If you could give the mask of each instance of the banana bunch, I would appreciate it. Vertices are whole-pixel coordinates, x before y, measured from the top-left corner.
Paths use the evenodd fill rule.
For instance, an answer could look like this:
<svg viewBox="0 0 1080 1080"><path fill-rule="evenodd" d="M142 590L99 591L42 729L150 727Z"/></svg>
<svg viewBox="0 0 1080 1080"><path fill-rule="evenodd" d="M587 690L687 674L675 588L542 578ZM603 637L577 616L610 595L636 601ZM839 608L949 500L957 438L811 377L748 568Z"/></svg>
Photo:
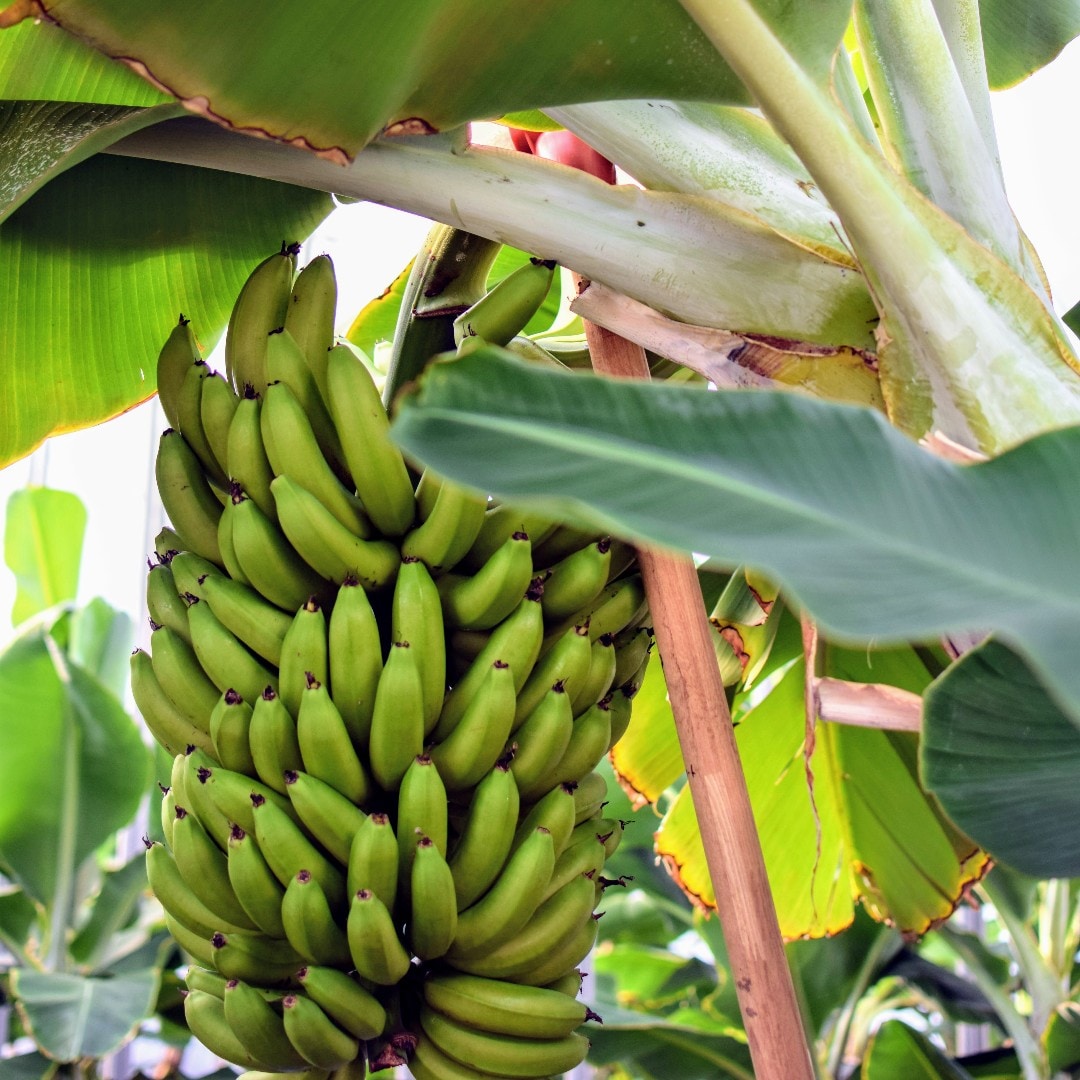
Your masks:
<svg viewBox="0 0 1080 1080"><path fill-rule="evenodd" d="M576 1029L595 1016L578 999L578 966L595 942L604 862L618 844L623 823L603 816L606 783L594 769L625 729L652 641L643 588L628 547L465 490L427 470L417 477L389 437L386 411L363 359L333 336L336 283L329 258L316 258L296 275L296 250L287 247L255 268L237 300L227 333L225 375L210 372L183 317L160 351L158 391L170 425L159 442L156 479L171 524L159 534L147 582L152 647L131 657L133 694L151 732L174 757L170 784L161 802L163 842L147 842L147 875L174 937L192 958L184 1009L190 1029L208 1048L257 1076L297 1071L324 1078L407 1064L416 1078L547 1077L578 1065L589 1043ZM473 328L500 312L491 293Z"/></svg>

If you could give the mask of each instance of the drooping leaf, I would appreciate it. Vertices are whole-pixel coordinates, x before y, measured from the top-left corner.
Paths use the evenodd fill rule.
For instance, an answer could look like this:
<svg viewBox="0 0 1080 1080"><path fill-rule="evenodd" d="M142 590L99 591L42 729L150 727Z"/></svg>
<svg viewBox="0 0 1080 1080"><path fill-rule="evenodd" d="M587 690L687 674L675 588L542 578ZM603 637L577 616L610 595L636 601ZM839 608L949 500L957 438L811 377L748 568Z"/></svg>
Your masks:
<svg viewBox="0 0 1080 1080"><path fill-rule="evenodd" d="M115 610L101 598L96 598L72 613L68 651L74 663L98 679L119 699L123 699L130 677L129 658L134 640L134 624L128 613Z"/></svg>
<svg viewBox="0 0 1080 1080"><path fill-rule="evenodd" d="M1061 49L1080 33L1080 4L1075 0L1044 0L1037 4L1016 4L1006 0L979 0L983 40L990 84L994 89L1001 89L1019 82L1057 56Z"/></svg>
<svg viewBox="0 0 1080 1080"><path fill-rule="evenodd" d="M129 0L62 0L49 6L50 19L109 54L129 58L196 111L212 115L235 128L259 131L340 157L354 154L383 128L410 133L445 130L469 120L568 102L623 97L746 101L745 92L676 0L651 0L617 8L562 0L539 7L515 0L459 0L450 19L442 8L357 7L340 1L320 8L317 17L269 17L265 8L248 0L224 12L214 4L147 10ZM823 73L843 33L849 4L835 0L809 7L762 0L759 9L778 35L814 69Z"/></svg>
<svg viewBox="0 0 1080 1080"><path fill-rule="evenodd" d="M38 1080L51 1074L54 1067L53 1063L41 1053L35 1051L8 1058L0 1058L0 1079L5 1080Z"/></svg>
<svg viewBox="0 0 1080 1080"><path fill-rule="evenodd" d="M942 676L926 694L921 751L923 778L953 820L1005 864L1036 877L1080 877L1080 841L1075 824L1080 820L1080 792L1075 781L1080 764L1080 731L1051 698L1025 661L999 642L990 640L967 653Z"/></svg>
<svg viewBox="0 0 1080 1080"><path fill-rule="evenodd" d="M94 677L67 661L45 631L38 629L14 641L0 657L0 715L3 719L3 754L0 761L0 859L29 895L43 904L51 904L59 882L69 879L78 864L133 816L149 780L149 757L135 726L118 701Z"/></svg>
<svg viewBox="0 0 1080 1080"><path fill-rule="evenodd" d="M74 599L76 595L87 512L81 500L74 493L38 487L28 487L12 494L8 501L4 537L5 562L16 577L17 591L11 619L14 625L47 608Z"/></svg>
<svg viewBox="0 0 1080 1080"><path fill-rule="evenodd" d="M56 1061L67 1062L86 1057L99 1058L115 1050L124 1043L142 1019L150 1015L157 992L159 977L155 970L113 977L85 977L77 975L20 969L13 973L12 986L20 1012L32 1035L43 1051Z"/></svg>
<svg viewBox="0 0 1080 1080"><path fill-rule="evenodd" d="M0 183L0 222L57 175L129 134L151 124L183 114L183 109L174 103L148 108L48 101L0 101L0 159L9 165Z"/></svg>
<svg viewBox="0 0 1080 1080"><path fill-rule="evenodd" d="M368 302L358 313L350 326L346 336L350 342L358 347L370 358L374 358L377 345L393 341L394 333L406 286L414 264L410 261L381 294Z"/></svg>
<svg viewBox="0 0 1080 1080"><path fill-rule="evenodd" d="M1076 1069L1080 1062L1080 1005L1075 1001L1068 1001L1057 1007L1049 1020L1043 1038L1046 1051L1048 1068L1054 1074Z"/></svg>
<svg viewBox="0 0 1080 1080"><path fill-rule="evenodd" d="M31 930L37 920L37 909L21 889L11 886L6 886L0 892L0 939L9 949L16 953L24 948Z"/></svg>
<svg viewBox="0 0 1080 1080"><path fill-rule="evenodd" d="M223 328L235 297L252 266L287 239L302 239L330 209L329 196L279 184L176 166L98 156L65 171L10 216L0 230L0 294L7 299L0 331L0 466L30 451L48 435L87 426L125 410L154 393L156 356L181 311L191 319L205 349L211 347Z"/></svg>
<svg viewBox="0 0 1080 1080"><path fill-rule="evenodd" d="M737 727L736 736L782 933L789 939L837 934L851 922L858 901L878 920L888 921L905 932L919 934L950 914L965 885L977 876L984 862L967 842L959 842L919 787L914 772L915 740L899 733L819 723L808 777L806 766L806 731L803 706L803 665L799 662ZM667 814L657 838L657 850L679 876L684 888L708 908L716 905L689 788L685 786ZM879 676L897 667L897 661L879 652L872 663Z"/></svg>
<svg viewBox="0 0 1080 1080"><path fill-rule="evenodd" d="M886 1020L877 1030L871 1040L861 1068L863 1080L968 1080L969 1074L942 1054L925 1036L898 1020Z"/></svg>
<svg viewBox="0 0 1080 1080"><path fill-rule="evenodd" d="M400 405L394 435L409 452L457 480L507 499L542 501L552 510L621 535L707 554L728 567L749 561L777 580L836 637L884 642L924 638L950 630L993 630L1024 655L1062 707L1080 725L1080 667L1075 662L1080 620L1080 577L1070 572L1080 518L1074 463L1080 458L1080 428L1049 432L981 465L962 467L929 455L889 426L874 412L773 392L729 393L540 371L490 347L458 360L435 364Z"/></svg>

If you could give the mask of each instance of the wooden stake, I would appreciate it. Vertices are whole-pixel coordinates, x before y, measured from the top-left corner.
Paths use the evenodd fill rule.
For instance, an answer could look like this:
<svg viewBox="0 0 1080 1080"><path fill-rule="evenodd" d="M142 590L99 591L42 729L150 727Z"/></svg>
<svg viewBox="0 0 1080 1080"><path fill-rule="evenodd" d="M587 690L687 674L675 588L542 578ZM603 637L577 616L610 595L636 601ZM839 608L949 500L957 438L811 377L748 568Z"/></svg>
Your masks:
<svg viewBox="0 0 1080 1080"><path fill-rule="evenodd" d="M813 1080L814 1073L782 941L723 686L710 637L704 602L694 564L688 555L642 547L638 554L674 717L701 833L752 1059L758 1080ZM623 338L587 321L584 328L596 372L624 378L650 378L644 350Z"/></svg>

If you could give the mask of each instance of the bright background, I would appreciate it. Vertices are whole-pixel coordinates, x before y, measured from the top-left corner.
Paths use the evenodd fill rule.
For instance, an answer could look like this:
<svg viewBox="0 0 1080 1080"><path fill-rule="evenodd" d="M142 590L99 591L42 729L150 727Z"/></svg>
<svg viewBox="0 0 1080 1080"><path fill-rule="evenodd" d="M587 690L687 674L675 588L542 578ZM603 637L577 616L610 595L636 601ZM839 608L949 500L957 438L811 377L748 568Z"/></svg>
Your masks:
<svg viewBox="0 0 1080 1080"><path fill-rule="evenodd" d="M29 482L76 492L87 505L89 515L79 601L98 595L142 621L146 558L163 518L153 487L153 461L158 436L166 423L155 400L96 428L54 438L29 458L0 472L0 517L10 493ZM994 106L1006 183L1016 214L1044 262L1059 312L1066 312L1080 297L1080 201L1077 197L1080 151L1066 123L1073 118L1073 103L1080 99L1080 42L1074 43L1052 64L1019 86L994 96ZM427 221L370 203L340 206L305 246L300 264L323 251L333 256L339 281L339 331L344 333L356 312L390 283L418 248L428 228ZM4 638L15 587L7 569L0 571L0 639Z"/></svg>

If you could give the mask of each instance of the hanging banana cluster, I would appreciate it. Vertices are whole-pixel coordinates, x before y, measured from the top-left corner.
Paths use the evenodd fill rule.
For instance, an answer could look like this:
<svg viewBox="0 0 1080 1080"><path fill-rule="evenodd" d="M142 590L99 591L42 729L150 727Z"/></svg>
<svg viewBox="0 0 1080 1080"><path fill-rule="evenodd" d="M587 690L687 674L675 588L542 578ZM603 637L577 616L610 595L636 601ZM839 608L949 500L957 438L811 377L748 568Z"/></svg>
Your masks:
<svg viewBox="0 0 1080 1080"><path fill-rule="evenodd" d="M133 694L149 728L176 759L162 809L165 844L148 843L148 876L174 936L193 959L184 1009L192 1032L221 1057L258 1072L345 1070L357 1076L406 1061L416 1078L546 1077L582 1061L589 1041L574 1029L594 1015L578 1000L578 966L594 943L604 861L620 841L622 824L604 817L605 782L593 769L625 729L650 645L643 588L626 547L504 504L497 506L426 471L417 483L388 435L388 418L366 366L350 346L333 341L336 284L329 258L315 258L296 278L294 250L286 249L256 267L239 296L228 328L225 378L205 365L183 318L159 355L158 390L170 427L160 438L156 480L172 526L161 531L147 586L153 644L132 657Z"/></svg>

